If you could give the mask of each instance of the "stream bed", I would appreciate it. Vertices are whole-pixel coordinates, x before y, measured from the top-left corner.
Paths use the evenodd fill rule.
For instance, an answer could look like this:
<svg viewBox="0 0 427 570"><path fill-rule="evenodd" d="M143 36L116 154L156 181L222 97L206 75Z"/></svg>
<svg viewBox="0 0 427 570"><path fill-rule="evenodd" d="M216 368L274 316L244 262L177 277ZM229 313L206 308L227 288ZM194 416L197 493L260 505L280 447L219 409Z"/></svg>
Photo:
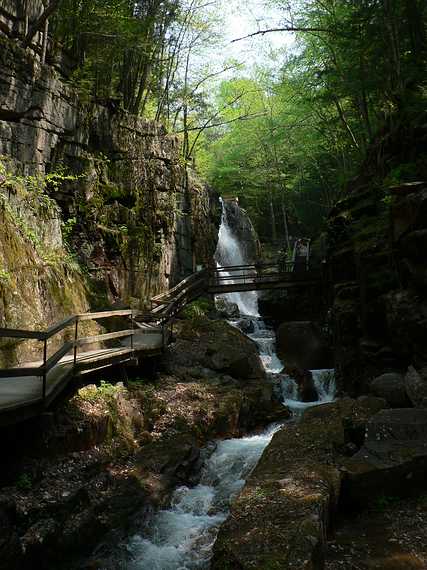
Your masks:
<svg viewBox="0 0 427 570"><path fill-rule="evenodd" d="M220 525L228 516L230 504L242 488L246 479L259 460L265 448L281 425L270 425L264 432L255 435L213 442L213 448L205 450L206 458L201 468L197 486L180 486L175 490L169 508L153 514L143 532L135 534L126 544L126 560L122 567L131 570L192 570L209 568L212 550ZM240 315L239 320L229 321L234 326L241 327L243 323L248 335L257 345L266 372L279 388L279 397L296 415L308 405L298 401L297 386L293 378L280 374L284 367L275 351L275 333L261 318L258 311L258 296L256 292L225 294L225 301L237 305ZM216 256L217 262L222 265L241 265L247 263L244 248L233 233L228 224L227 207L223 203L223 213ZM330 371L314 371L314 379L319 395L319 403L332 400L334 396L334 384L330 377Z"/></svg>

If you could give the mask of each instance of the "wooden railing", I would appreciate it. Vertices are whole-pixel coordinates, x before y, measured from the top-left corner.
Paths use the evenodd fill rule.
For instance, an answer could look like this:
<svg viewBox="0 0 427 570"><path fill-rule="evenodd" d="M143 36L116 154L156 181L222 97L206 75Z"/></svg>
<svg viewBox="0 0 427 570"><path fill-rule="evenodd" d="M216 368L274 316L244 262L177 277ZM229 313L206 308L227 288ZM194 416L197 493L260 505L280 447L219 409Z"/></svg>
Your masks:
<svg viewBox="0 0 427 570"><path fill-rule="evenodd" d="M299 276L304 273L309 274L305 266L299 271L300 268L297 263L292 261L279 264L267 263L261 264L241 265L221 267L211 270L210 275L210 285L214 286L224 285L258 283L274 281L278 282L285 281L298 280Z"/></svg>
<svg viewBox="0 0 427 570"><path fill-rule="evenodd" d="M210 272L206 268L189 276L167 292L156 296L151 299L152 307L151 312L140 316L141 320L145 322L154 322L160 325L166 325L181 310L189 303L206 291L208 286Z"/></svg>
<svg viewBox="0 0 427 570"><path fill-rule="evenodd" d="M24 364L20 367L0 370L0 388L2 379L11 379L27 377L38 377L42 378L41 399L44 404L47 397L48 374L59 364L67 366L66 377L74 376L80 367L86 366L86 370L99 366L111 365L118 357L122 363L133 356L135 350L145 350L152 355L166 346L168 335L168 325L185 306L204 293L216 294L221 292L249 290L260 288L277 288L293 282L297 285L303 281L313 279L313 272L306 271L306 264L299 265L292 261L279 264L261 264L242 265L204 269L186 278L170 290L151 299L151 311L146 313L130 309L114 310L77 314L69 317L43 331L31 331L18 329L0 328L0 338L13 338L23 340L34 340L43 343L41 365ZM99 320L116 317L127 318L131 323L121 330L83 337L79 337L79 323L91 320ZM130 338L130 347L102 348L92 356L83 356L91 353L79 353L79 348L92 344L125 338ZM73 340L66 340L52 355L48 355L48 341L69 327L75 327L70 334ZM136 334L152 334L162 335L159 342L140 344L135 348L134 338ZM52 396L53 385L49 384L49 403ZM73 350L70 360L64 357Z"/></svg>
<svg viewBox="0 0 427 570"><path fill-rule="evenodd" d="M47 374L73 349L73 357L71 362L73 373L77 366L79 353L78 349L86 345L116 339L131 337L130 350L134 351L134 334L142 332L134 327L134 319L140 312L129 309L97 312L77 314L69 317L43 331L33 331L3 328L0 329L0 338L14 338L22 340L36 340L43 343L43 357L41 366L23 366L18 368L0 369L0 378L37 376L42 378L42 400L46 399ZM125 317L130 318L130 328L86 337L79 338L79 323L90 320L99 320L112 317ZM48 341L56 335L74 324L74 339L63 343L61 347L52 355L48 358ZM144 329L144 334L152 333L159 334L160 329Z"/></svg>

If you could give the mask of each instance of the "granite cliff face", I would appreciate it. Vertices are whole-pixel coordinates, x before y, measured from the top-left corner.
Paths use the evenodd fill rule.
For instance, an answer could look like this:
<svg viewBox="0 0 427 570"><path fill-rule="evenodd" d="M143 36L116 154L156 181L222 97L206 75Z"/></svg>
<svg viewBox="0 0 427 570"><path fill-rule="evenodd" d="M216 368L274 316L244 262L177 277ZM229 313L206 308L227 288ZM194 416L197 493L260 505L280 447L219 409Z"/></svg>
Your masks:
<svg viewBox="0 0 427 570"><path fill-rule="evenodd" d="M375 377L390 372L405 373L411 364L419 371L426 365L427 315L426 293L427 279L425 256L427 224L427 173L426 169L427 133L425 127L412 127L407 123L385 131L378 138L367 159L363 174L352 183L347 197L337 204L329 219L329 245L330 279L334 285L331 322L334 333L335 361L341 388L352 394L365 393ZM422 126L423 122L420 116L415 124Z"/></svg>
<svg viewBox="0 0 427 570"><path fill-rule="evenodd" d="M161 125L125 113L112 101L94 102L84 98L67 80L67 69L62 53L51 49L46 63L42 63L37 44L25 50L8 37L9 31L23 23L13 2L1 11L0 30L0 241L0 326L41 328L71 313L123 303L140 306L151 296L169 287L212 257L216 245L219 208L217 197L181 164L179 141L175 136L168 135Z"/></svg>

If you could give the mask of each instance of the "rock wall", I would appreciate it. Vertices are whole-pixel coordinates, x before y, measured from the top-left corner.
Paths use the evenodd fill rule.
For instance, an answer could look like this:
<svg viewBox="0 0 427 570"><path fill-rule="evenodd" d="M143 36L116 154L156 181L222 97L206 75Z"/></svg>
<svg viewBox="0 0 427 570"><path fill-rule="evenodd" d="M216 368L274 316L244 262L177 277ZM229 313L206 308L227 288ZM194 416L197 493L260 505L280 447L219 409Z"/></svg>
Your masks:
<svg viewBox="0 0 427 570"><path fill-rule="evenodd" d="M237 239L244 253L246 260L250 263L255 263L260 258L261 252L261 247L259 239L255 229L250 218L245 210L239 207L238 203L234 200L226 200L225 203L227 222L232 232Z"/></svg>
<svg viewBox="0 0 427 570"><path fill-rule="evenodd" d="M410 364L421 370L426 365L427 316L425 251L427 227L427 179L426 161L427 151L427 129L401 124L380 134L364 166L364 173L351 184L346 198L336 206L329 219L328 235L330 280L334 285L331 323L335 339L335 363L341 388L352 394L360 394L369 390L371 379L386 372L405 372ZM417 125L422 124L422 118L417 117Z"/></svg>
<svg viewBox="0 0 427 570"><path fill-rule="evenodd" d="M22 49L0 28L0 214L3 218L0 236L0 326L31 328L43 327L72 312L123 304L140 307L151 296L168 288L201 264L207 263L215 250L220 212L216 196L185 169L180 160L180 144L178 138L167 134L161 125L124 113L114 102L96 103L87 99L67 82L56 65L42 64L34 49Z"/></svg>

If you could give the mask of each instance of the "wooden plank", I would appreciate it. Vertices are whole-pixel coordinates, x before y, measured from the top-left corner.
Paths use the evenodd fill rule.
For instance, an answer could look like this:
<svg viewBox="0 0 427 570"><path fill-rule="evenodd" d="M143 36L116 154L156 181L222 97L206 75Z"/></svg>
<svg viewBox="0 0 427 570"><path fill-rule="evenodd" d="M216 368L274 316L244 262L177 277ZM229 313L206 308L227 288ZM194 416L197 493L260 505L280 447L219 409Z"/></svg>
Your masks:
<svg viewBox="0 0 427 570"><path fill-rule="evenodd" d="M0 328L0 338L14 338L29 339L44 340L45 336L45 331L30 331L18 329Z"/></svg>
<svg viewBox="0 0 427 570"><path fill-rule="evenodd" d="M111 352L104 352L98 355L89 356L87 360L82 359L77 361L77 367L79 370L89 368L95 366L99 363L108 361L108 360L112 361L116 359L119 359L124 356L132 354L135 351L130 347L128 348L124 348L121 350L111 350ZM79 355L81 359L84 355L84 353Z"/></svg>
<svg viewBox="0 0 427 570"><path fill-rule="evenodd" d="M160 327L155 327L157 328L151 327L153 328L146 328L148 329L143 328L139 328L134 331L134 332L136 339L144 335L157 335L162 333L162 328Z"/></svg>
<svg viewBox="0 0 427 570"><path fill-rule="evenodd" d="M175 297L175 293L180 293L184 287L188 285L194 281L202 280L207 274L207 269L203 269L200 271L192 274L184 279L171 289L163 293L153 297L151 299L152 302L157 303L157 301L164 300L165 297L172 299Z"/></svg>
<svg viewBox="0 0 427 570"><path fill-rule="evenodd" d="M106 333L90 337L81 338L76 342L77 346L82 346L96 342L126 337L133 335L135 331L131 329L126 330L118 331L115 332Z"/></svg>
<svg viewBox="0 0 427 570"><path fill-rule="evenodd" d="M21 368L0 369L0 378L12 378L16 377L17 378L21 377L34 376L42 376L43 372L40 367L23 367Z"/></svg>
<svg viewBox="0 0 427 570"><path fill-rule="evenodd" d="M133 309L122 309L124 310L119 310L103 311L91 313L84 313L77 315L78 321L83 321L95 319L101 319L109 317L120 316L133 316Z"/></svg>

